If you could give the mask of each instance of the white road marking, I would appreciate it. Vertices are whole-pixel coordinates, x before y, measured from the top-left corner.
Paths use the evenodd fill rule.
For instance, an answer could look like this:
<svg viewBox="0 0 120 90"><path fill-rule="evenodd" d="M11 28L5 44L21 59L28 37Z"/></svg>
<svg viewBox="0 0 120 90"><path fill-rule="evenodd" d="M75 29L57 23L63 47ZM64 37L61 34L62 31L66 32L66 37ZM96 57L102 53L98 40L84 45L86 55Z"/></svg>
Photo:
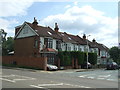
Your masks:
<svg viewBox="0 0 120 90"><path fill-rule="evenodd" d="M15 83L15 81L3 78L0 78L2 80L10 82Z"/></svg>
<svg viewBox="0 0 120 90"><path fill-rule="evenodd" d="M105 77L106 78L112 76L110 75L101 75L97 77Z"/></svg>
<svg viewBox="0 0 120 90"><path fill-rule="evenodd" d="M114 79L108 79L106 80L113 81L114 81Z"/></svg>
<svg viewBox="0 0 120 90"><path fill-rule="evenodd" d="M77 76L80 77L86 77L84 76Z"/></svg>
<svg viewBox="0 0 120 90"><path fill-rule="evenodd" d="M92 88L90 87L77 85L68 84L65 84L63 85L67 85L75 87L86 88Z"/></svg>
<svg viewBox="0 0 120 90"><path fill-rule="evenodd" d="M14 75L21 78L25 78L32 79L32 80L37 78L28 77L26 76Z"/></svg>
<svg viewBox="0 0 120 90"><path fill-rule="evenodd" d="M12 74L10 75L2 75L2 77L12 77L16 76Z"/></svg>
<svg viewBox="0 0 120 90"><path fill-rule="evenodd" d="M28 79L12 79L15 81L27 80Z"/></svg>
<svg viewBox="0 0 120 90"><path fill-rule="evenodd" d="M61 84L38 84L38 86L52 86L63 85L63 83L59 83Z"/></svg>
<svg viewBox="0 0 120 90"><path fill-rule="evenodd" d="M94 77L88 77L86 78L94 79Z"/></svg>
<svg viewBox="0 0 120 90"><path fill-rule="evenodd" d="M48 73L53 73L55 72L45 71L41 71L39 72Z"/></svg>
<svg viewBox="0 0 120 90"><path fill-rule="evenodd" d="M87 76L94 75L96 74L89 74L85 75L77 76L79 77L83 77L83 78Z"/></svg>
<svg viewBox="0 0 120 90"><path fill-rule="evenodd" d="M33 78L25 76L16 75L10 74L12 75L6 75L0 76L0 79L6 81L15 83L16 81L27 80L35 80L37 78ZM9 79L5 79L8 78L12 78L10 77L14 78L16 78L11 80Z"/></svg>
<svg viewBox="0 0 120 90"><path fill-rule="evenodd" d="M43 87L42 87L34 85L30 85L31 87L40 88L45 88Z"/></svg>

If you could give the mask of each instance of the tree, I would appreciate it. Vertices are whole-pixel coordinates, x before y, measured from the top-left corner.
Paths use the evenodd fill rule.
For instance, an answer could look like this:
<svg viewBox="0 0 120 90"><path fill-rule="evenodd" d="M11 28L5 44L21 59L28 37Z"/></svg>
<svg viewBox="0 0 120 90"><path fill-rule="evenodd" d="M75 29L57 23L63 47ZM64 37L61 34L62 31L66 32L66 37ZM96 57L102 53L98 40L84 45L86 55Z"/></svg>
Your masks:
<svg viewBox="0 0 120 90"><path fill-rule="evenodd" d="M0 29L0 37L1 35L0 39L1 37L2 42L6 41L6 37L7 33L3 30L5 29Z"/></svg>
<svg viewBox="0 0 120 90"><path fill-rule="evenodd" d="M4 55L8 55L8 53L14 51L14 41L13 37L7 37L7 40L2 43L2 53L3 57Z"/></svg>
<svg viewBox="0 0 120 90"><path fill-rule="evenodd" d="M89 62L93 65L97 64L97 53L91 53L87 54L89 55Z"/></svg>
<svg viewBox="0 0 120 90"><path fill-rule="evenodd" d="M120 63L120 49L117 48L119 47L112 47L109 51L110 56L115 62Z"/></svg>

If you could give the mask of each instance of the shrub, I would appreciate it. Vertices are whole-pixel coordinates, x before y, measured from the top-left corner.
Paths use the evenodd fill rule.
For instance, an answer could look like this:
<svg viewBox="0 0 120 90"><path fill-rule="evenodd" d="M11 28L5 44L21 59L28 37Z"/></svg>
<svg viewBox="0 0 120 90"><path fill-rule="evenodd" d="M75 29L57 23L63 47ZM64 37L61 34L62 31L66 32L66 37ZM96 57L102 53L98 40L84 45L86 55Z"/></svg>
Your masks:
<svg viewBox="0 0 120 90"><path fill-rule="evenodd" d="M97 63L97 53L90 53L88 54L89 58L89 62L94 65Z"/></svg>

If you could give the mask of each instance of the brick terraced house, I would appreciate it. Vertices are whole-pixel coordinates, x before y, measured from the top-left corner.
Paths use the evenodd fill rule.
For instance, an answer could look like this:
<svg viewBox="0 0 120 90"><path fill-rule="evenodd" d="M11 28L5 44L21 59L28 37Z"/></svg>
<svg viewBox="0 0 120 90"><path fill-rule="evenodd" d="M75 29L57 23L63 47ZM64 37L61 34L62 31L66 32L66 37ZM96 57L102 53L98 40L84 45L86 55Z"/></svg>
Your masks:
<svg viewBox="0 0 120 90"><path fill-rule="evenodd" d="M15 51L14 55L16 56L20 56L37 57L44 57L44 56L48 58L48 61L46 61L50 64L55 64L56 61L57 63L56 55L58 51L79 51L86 52L87 50L87 40L85 34L84 34L83 38L79 37L81 36L68 34L65 32L59 32L59 29L57 23L55 23L55 27L54 30L48 26L48 27L39 26L37 21L34 17L34 21L33 23L25 22L22 25L15 27ZM108 48L105 46L96 42L94 39L93 42L88 41L88 51L91 52L96 52L99 58L103 58L105 59L109 56L108 53ZM99 63L103 63L103 62L98 60Z"/></svg>

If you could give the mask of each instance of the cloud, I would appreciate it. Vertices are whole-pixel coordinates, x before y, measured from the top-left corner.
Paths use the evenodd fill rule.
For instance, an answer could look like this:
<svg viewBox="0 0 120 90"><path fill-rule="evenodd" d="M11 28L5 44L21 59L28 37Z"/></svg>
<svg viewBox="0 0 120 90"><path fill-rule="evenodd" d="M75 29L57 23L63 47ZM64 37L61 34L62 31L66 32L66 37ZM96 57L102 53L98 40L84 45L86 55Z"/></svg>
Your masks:
<svg viewBox="0 0 120 90"><path fill-rule="evenodd" d="M0 18L0 26L1 28L0 29L4 29L5 31L5 33L6 31L9 37L10 35L13 36L14 30L15 29L9 29L12 27L9 27L13 24L15 24L19 22L15 20L8 20Z"/></svg>
<svg viewBox="0 0 120 90"><path fill-rule="evenodd" d="M55 15L51 15L43 19L41 22L42 25L48 25L52 27L53 29L54 27L54 23L57 22L59 26L60 30L60 31L64 31L70 33L77 32L73 34L78 34L78 32L81 37L81 33L91 34L90 40L91 38L91 41L94 37L99 43L102 43L108 46L109 47L110 47L117 44L118 32L117 33L118 27L118 19L117 17L113 18L105 16L105 13L101 11L95 9L91 6L85 6L81 7L81 8L77 6L75 6L67 8L66 12L59 14Z"/></svg>
<svg viewBox="0 0 120 90"><path fill-rule="evenodd" d="M72 5L69 5L65 6L65 8L70 8L71 6Z"/></svg>
<svg viewBox="0 0 120 90"><path fill-rule="evenodd" d="M21 0L20 1L12 0L14 1L6 2L8 1L4 2L0 2L0 17L16 16L25 15L27 14L27 9L33 4L32 0L31 3L29 0L29 2Z"/></svg>
<svg viewBox="0 0 120 90"><path fill-rule="evenodd" d="M75 0L74 5L76 5L77 7L78 3L77 0L76 2Z"/></svg>
<svg viewBox="0 0 120 90"><path fill-rule="evenodd" d="M30 1L26 0L27 1L21 0L2 0L4 1L0 1L0 26L1 28L0 29L4 29L8 34L7 36L14 36L14 27L10 27L14 24L17 24L18 22L13 16L22 16L27 15L27 9L32 5L34 0L28 0ZM10 19L12 15L13 18L12 20Z"/></svg>

